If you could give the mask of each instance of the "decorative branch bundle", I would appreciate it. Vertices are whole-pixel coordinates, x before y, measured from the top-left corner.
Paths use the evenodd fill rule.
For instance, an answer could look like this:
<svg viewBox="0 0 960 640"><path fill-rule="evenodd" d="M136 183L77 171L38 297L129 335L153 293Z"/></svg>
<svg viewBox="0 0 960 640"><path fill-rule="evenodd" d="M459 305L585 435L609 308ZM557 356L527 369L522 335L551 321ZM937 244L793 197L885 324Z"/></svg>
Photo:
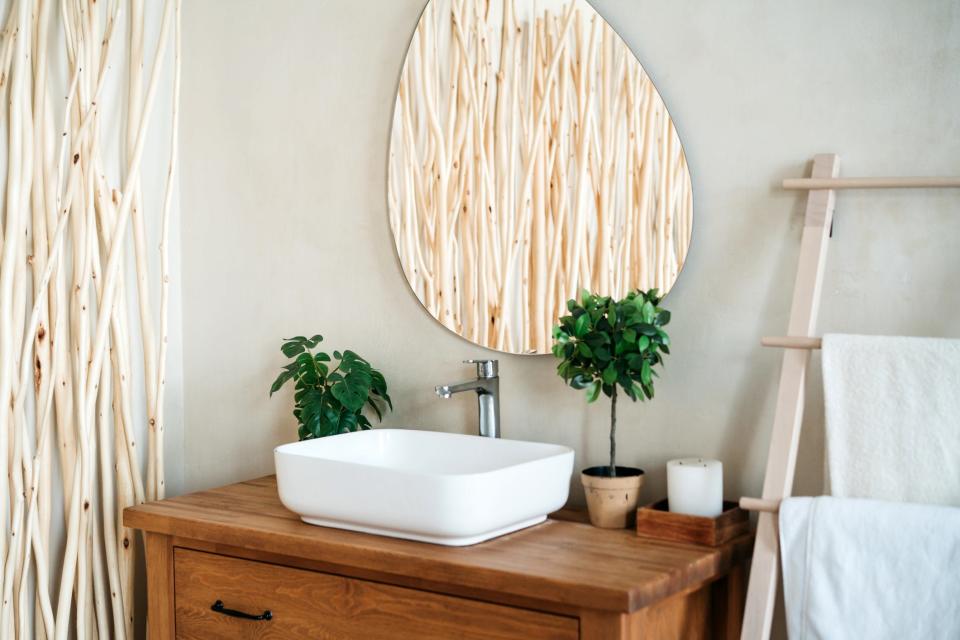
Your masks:
<svg viewBox="0 0 960 640"><path fill-rule="evenodd" d="M136 537L120 524L123 507L164 496L162 443L169 270L167 242L176 156L180 54L180 0L164 0L159 35L143 92L144 11L142 0L11 0L0 39L0 85L7 150L0 244L0 398L7 409L0 412L0 638L132 637ZM168 47L174 41L171 144L163 203L148 203L140 186L144 148ZM132 245L139 318L129 318L124 268L126 252ZM104 89L109 77L130 89L119 93L117 112L125 109L128 127L119 133L121 118L103 119L101 115L114 98ZM139 432L150 433L145 484L135 438ZM146 225L148 214L156 215L161 231L151 260ZM153 315L150 278L160 282L160 316ZM117 25L128 19L128 42L117 42ZM61 513L66 533L64 541L52 534ZM112 177L109 159L120 154L122 170ZM142 343L143 362L136 361L135 339ZM115 76L129 58L129 78ZM149 273L152 259L160 263L160 275ZM130 241L125 230L131 217L134 229ZM115 140L127 140L122 149L109 146ZM133 387L142 378L144 389Z"/></svg>
<svg viewBox="0 0 960 640"><path fill-rule="evenodd" d="M685 156L664 103L634 56L606 22L582 0L536 12L533 0L521 0L522 9L511 0L432 0L424 11L408 51L399 86L391 138L388 193L391 227L406 278L425 307L444 325L477 344L515 353L549 352L552 327L565 311L565 302L582 288L619 298L636 289L670 290L687 254L692 229L692 192Z"/></svg>

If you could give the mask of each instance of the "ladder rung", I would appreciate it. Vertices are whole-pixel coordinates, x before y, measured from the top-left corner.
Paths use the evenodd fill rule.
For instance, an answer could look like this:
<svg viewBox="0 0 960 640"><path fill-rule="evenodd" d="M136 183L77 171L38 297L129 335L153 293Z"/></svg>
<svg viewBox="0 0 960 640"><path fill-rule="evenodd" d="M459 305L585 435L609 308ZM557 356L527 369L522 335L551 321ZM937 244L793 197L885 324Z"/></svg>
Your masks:
<svg viewBox="0 0 960 640"><path fill-rule="evenodd" d="M768 347L776 347L796 349L820 349L822 346L822 339L818 337L804 337L794 336L768 337L761 338L761 345Z"/></svg>
<svg viewBox="0 0 960 640"><path fill-rule="evenodd" d="M773 513L778 513L781 500L775 499L766 499L747 497L741 497L739 501L740 508L747 511L753 511Z"/></svg>

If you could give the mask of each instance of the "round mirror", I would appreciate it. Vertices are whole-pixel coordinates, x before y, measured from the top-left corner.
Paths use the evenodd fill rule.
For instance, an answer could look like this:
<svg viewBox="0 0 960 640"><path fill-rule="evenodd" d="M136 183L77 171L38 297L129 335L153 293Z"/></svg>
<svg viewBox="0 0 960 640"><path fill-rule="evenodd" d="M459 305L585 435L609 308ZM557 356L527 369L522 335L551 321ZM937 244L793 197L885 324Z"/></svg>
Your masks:
<svg viewBox="0 0 960 640"><path fill-rule="evenodd" d="M675 127L656 88L625 43L585 0L430 0L420 19L406 55L396 99L389 152L388 205L393 238L406 280L426 309L443 325L476 344L511 353L550 353L552 328L579 289L619 297L636 288L670 291L686 257L692 230L692 190L687 164Z"/></svg>

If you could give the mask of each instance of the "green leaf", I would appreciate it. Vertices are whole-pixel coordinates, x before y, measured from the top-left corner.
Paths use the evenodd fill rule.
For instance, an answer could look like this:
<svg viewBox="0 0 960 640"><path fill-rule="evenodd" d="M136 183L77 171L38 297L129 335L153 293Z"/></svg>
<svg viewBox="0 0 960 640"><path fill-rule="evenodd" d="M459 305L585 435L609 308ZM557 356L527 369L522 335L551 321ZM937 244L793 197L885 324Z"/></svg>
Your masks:
<svg viewBox="0 0 960 640"><path fill-rule="evenodd" d="M647 336L651 336L657 335L658 329L651 324L647 323L641 323L636 326L637 331Z"/></svg>
<svg viewBox="0 0 960 640"><path fill-rule="evenodd" d="M641 381L645 386L652 384L652 369L650 364L648 361L644 361L641 370Z"/></svg>
<svg viewBox="0 0 960 640"><path fill-rule="evenodd" d="M599 380L595 380L590 386L587 391L587 397L588 403L593 403L598 399L601 389L601 384Z"/></svg>
<svg viewBox="0 0 960 640"><path fill-rule="evenodd" d="M283 344L281 348L282 353L287 357L293 357L304 352L305 348L303 344L297 341L291 341Z"/></svg>
<svg viewBox="0 0 960 640"><path fill-rule="evenodd" d="M368 405L372 408L376 415L379 421L382 421L382 413L379 406L377 404L371 397L368 397L366 401Z"/></svg>
<svg viewBox="0 0 960 640"><path fill-rule="evenodd" d="M338 427L338 433L342 433L351 432L357 430L358 420L358 414L349 411L345 411L341 413L340 421Z"/></svg>
<svg viewBox="0 0 960 640"><path fill-rule="evenodd" d="M342 380L332 385L330 390L334 397L342 403L347 408L353 411L357 411L362 408L370 390L371 380L369 372L362 369L349 372Z"/></svg>
<svg viewBox="0 0 960 640"><path fill-rule="evenodd" d="M632 343L637 342L637 334L635 330L631 328L628 328L624 330L623 336L626 341Z"/></svg>
<svg viewBox="0 0 960 640"><path fill-rule="evenodd" d="M584 342L579 342L577 346L579 351L584 357L588 358L592 357L592 352L589 346Z"/></svg>
<svg viewBox="0 0 960 640"><path fill-rule="evenodd" d="M293 371L289 370L285 370L276 379L271 387L270 392L270 397L276 392L289 380L294 377Z"/></svg>
<svg viewBox="0 0 960 640"><path fill-rule="evenodd" d="M654 319L655 313L655 308L651 302L647 301L643 305L641 309L641 313L644 323L652 323Z"/></svg>
<svg viewBox="0 0 960 640"><path fill-rule="evenodd" d="M590 319L588 314L582 314L577 318L575 326L575 336L579 338L584 336L588 332L590 325Z"/></svg>
<svg viewBox="0 0 960 640"><path fill-rule="evenodd" d="M583 389L591 384L591 380L589 377L582 374L574 375L570 382L570 386L576 389Z"/></svg>
<svg viewBox="0 0 960 640"><path fill-rule="evenodd" d="M612 385L616 381L617 377L617 372L612 362L604 369L602 376L603 382L608 385Z"/></svg>
<svg viewBox="0 0 960 640"><path fill-rule="evenodd" d="M647 350L650 345L650 339L647 335L642 335L637 341L637 346L638 350L642 352Z"/></svg>
<svg viewBox="0 0 960 640"><path fill-rule="evenodd" d="M378 396L386 403L390 410L393 410L392 401L388 393L387 384L385 378L381 372L376 370L370 370L371 379L372 393Z"/></svg>
<svg viewBox="0 0 960 640"><path fill-rule="evenodd" d="M584 336L583 340L585 341L593 348L606 345L611 342L611 338L608 334L597 331L591 331Z"/></svg>

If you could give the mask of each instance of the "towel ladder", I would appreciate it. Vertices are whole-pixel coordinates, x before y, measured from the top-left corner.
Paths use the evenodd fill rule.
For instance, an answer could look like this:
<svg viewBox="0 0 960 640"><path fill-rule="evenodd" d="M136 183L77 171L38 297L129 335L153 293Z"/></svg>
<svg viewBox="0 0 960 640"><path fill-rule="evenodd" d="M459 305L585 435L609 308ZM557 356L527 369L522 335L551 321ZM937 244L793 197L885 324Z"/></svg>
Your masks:
<svg viewBox="0 0 960 640"><path fill-rule="evenodd" d="M821 339L813 336L816 323L828 243L835 205L835 192L839 189L909 188L960 188L960 177L937 177L839 178L839 156L835 154L819 154L814 157L811 178L784 179L783 189L808 190L798 268L795 282L787 337L764 337L761 342L765 346L784 348L774 420L761 498L742 497L740 501L741 508L759 512L758 527L740 640L767 640L770 636L779 575L779 544L776 519L781 501L791 494L804 406L805 383L810 351L821 348Z"/></svg>

